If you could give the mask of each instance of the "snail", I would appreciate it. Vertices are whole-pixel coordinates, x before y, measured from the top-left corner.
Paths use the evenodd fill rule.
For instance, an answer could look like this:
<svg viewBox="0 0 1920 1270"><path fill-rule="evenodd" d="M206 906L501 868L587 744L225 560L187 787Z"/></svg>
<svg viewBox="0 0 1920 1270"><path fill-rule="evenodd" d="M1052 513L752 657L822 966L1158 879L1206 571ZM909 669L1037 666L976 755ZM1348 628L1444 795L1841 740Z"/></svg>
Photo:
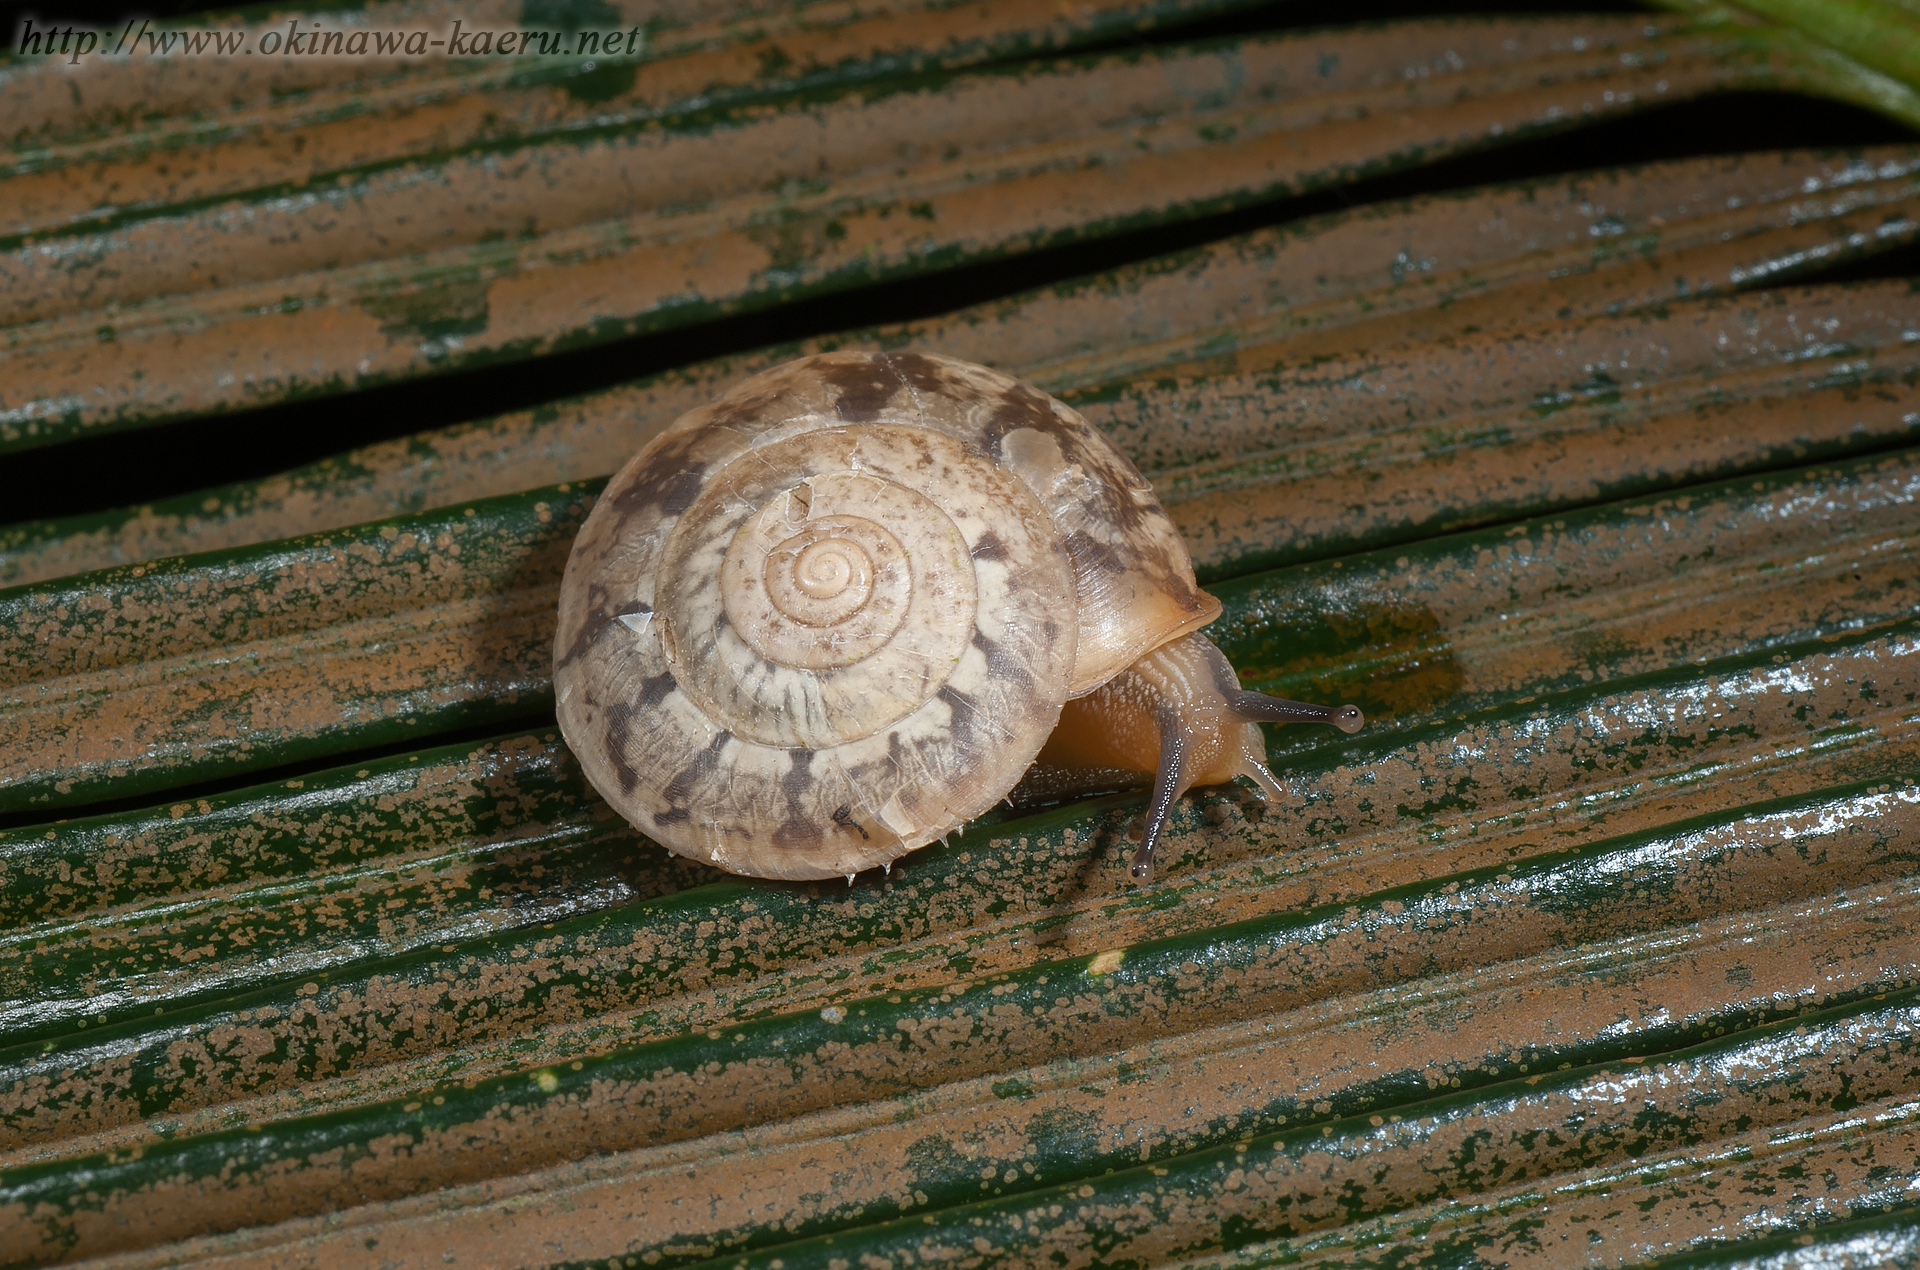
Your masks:
<svg viewBox="0 0 1920 1270"><path fill-rule="evenodd" d="M854 875L943 837L1022 787L1052 796L1152 784L1151 802L1131 873L1150 879L1154 849L1175 801L1190 786L1249 777L1268 797L1282 794L1266 765L1260 722L1314 721L1358 731L1361 711L1297 703L1242 690L1227 659L1201 632L1222 606L1198 587L1184 542L1137 469L1076 412L1044 393L985 367L933 354L840 352L804 358L751 377L670 425L613 477L577 535L561 586L554 675L559 725L595 789L642 832L681 854L738 874L790 880Z"/></svg>

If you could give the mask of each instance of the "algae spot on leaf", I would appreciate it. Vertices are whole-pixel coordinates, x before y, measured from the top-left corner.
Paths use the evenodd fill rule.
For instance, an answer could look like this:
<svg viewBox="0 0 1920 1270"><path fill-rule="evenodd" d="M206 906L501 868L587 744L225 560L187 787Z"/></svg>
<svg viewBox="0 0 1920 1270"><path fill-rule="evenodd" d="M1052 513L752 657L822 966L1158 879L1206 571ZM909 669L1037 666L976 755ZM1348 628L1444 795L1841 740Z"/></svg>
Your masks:
<svg viewBox="0 0 1920 1270"><path fill-rule="evenodd" d="M445 357L447 340L485 332L489 322L489 281L476 269L466 269L442 276L418 287L364 294L358 299L361 309L380 321L383 334L396 341L419 340L429 360Z"/></svg>
<svg viewBox="0 0 1920 1270"><path fill-rule="evenodd" d="M978 1176L980 1166L978 1161L961 1153L945 1135L933 1134L918 1139L908 1146L905 1156L911 1179L911 1185L932 1191L944 1197L969 1180Z"/></svg>
<svg viewBox="0 0 1920 1270"><path fill-rule="evenodd" d="M637 68L632 60L613 60L616 55L610 52L592 61L583 63L579 71L558 82L570 98L584 105L595 105L620 98L632 91L637 79Z"/></svg>
<svg viewBox="0 0 1920 1270"><path fill-rule="evenodd" d="M1605 370L1596 369L1587 376L1563 389L1539 393L1534 398L1532 408L1537 417L1547 418L1574 406L1612 405L1619 403L1621 385L1619 380Z"/></svg>
<svg viewBox="0 0 1920 1270"><path fill-rule="evenodd" d="M644 31L631 41L623 37L636 32L619 7L605 0L522 0L520 22L521 30L563 33L572 38L584 33L594 41L591 50L571 38L565 47L583 57L577 67L557 82L559 87L577 103L592 105L619 98L632 91L637 78L634 61L645 46Z"/></svg>
<svg viewBox="0 0 1920 1270"><path fill-rule="evenodd" d="M793 59L783 49L776 45L769 45L757 51L758 71L760 78L771 81L781 79L794 65Z"/></svg>
<svg viewBox="0 0 1920 1270"><path fill-rule="evenodd" d="M1256 656L1241 663L1241 680L1286 695L1316 694L1321 698L1354 701L1370 716L1422 714L1436 709L1459 694L1465 678L1452 644L1434 610L1425 604L1366 601L1345 609L1324 611L1307 621L1291 619L1273 648L1258 650L1275 661Z"/></svg>
<svg viewBox="0 0 1920 1270"><path fill-rule="evenodd" d="M623 15L619 7L607 0L522 0L520 22L522 29L578 31L583 28L609 28L622 25Z"/></svg>
<svg viewBox="0 0 1920 1270"><path fill-rule="evenodd" d="M1076 1111L1061 1107L1054 1107L1035 1117L1028 1132L1029 1139L1038 1152L1043 1170L1050 1172L1057 1169L1071 1175L1076 1163L1100 1158L1105 1146L1103 1121L1092 1111Z"/></svg>

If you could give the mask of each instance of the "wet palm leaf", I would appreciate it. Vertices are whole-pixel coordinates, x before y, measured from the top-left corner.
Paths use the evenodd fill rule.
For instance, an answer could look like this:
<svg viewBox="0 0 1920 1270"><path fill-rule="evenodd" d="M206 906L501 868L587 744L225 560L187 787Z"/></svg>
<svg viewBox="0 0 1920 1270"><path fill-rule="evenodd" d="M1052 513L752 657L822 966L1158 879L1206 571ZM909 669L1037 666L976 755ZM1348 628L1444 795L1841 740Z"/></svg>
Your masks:
<svg viewBox="0 0 1920 1270"><path fill-rule="evenodd" d="M7 531L0 651L0 1259L14 1265L122 1253L151 1264L815 1266L1450 1264L1899 1258L1914 1238L1920 651L1917 299L1907 282L1821 283L1818 271L1912 242L1916 150L1667 163L1356 208L930 318L715 358L589 396L367 446L275 477ZM1693 93L1787 84L1910 112L1899 13L1862 2L1823 15L1786 5L1686 9L1690 19L1418 22L1048 61L1031 56L1230 5L672 11L649 24L639 53L590 72L566 62L192 64L193 76L11 77L9 332L0 372L15 447L494 362L1056 242L1309 187ZM1359 737L1272 732L1286 801L1200 790L1177 809L1153 886L1127 877L1138 795L1004 810L852 887L735 880L665 853L608 813L551 727L548 670L558 570L601 479L653 430L730 379L806 348L911 344L1002 365L1070 399L1148 470L1227 611L1214 633L1249 683L1291 695L1356 699L1374 720ZM809 156L816 177L717 162L716 138ZM678 164L643 209L608 194L648 164ZM718 266L690 291L668 265L683 246Z"/></svg>

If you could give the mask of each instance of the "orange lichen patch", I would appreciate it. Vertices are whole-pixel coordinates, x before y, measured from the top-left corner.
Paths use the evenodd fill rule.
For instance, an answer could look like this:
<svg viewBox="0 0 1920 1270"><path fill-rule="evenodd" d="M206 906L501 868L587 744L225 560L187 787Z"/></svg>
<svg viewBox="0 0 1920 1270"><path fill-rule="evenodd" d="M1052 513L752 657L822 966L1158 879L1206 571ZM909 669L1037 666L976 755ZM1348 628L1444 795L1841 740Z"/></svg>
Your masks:
<svg viewBox="0 0 1920 1270"><path fill-rule="evenodd" d="M439 752L266 786L245 795L204 798L45 833L16 833L7 841L0 918L0 1032L18 1040L86 1022L133 1017L288 974L325 972L343 957L402 954L541 920L560 919L675 889L705 872L638 867L639 844L604 810L587 805L576 768L552 734Z"/></svg>
<svg viewBox="0 0 1920 1270"><path fill-rule="evenodd" d="M152 789L154 774L182 765L256 764L280 741L343 731L365 737L465 709L478 689L510 711L545 688L555 590L570 536L587 508L583 497L557 489L502 516L492 505L376 526L362 534L308 540L206 565L181 560L123 570L73 589L15 592L0 653L12 719L41 741L15 750L5 779L18 789L37 781L41 798L67 799L74 781Z"/></svg>
<svg viewBox="0 0 1920 1270"><path fill-rule="evenodd" d="M1682 940L1663 927L1485 968L1429 977L1416 988L1337 995L1288 1013L1211 1026L1187 1020L1205 986L1243 997L1248 980L1166 962L1166 980L1097 983L1067 966L1017 984L1002 977L927 995L923 1023L902 1017L891 1034L858 1024L879 1002L822 1011L816 1050L658 1070L645 1080L605 1079L556 1063L481 1094L498 1109L458 1128L428 1108L459 1105L456 1090L422 1094L396 1111L422 1126L361 1149L327 1150L288 1167L243 1168L242 1202L287 1214L309 1211L349 1185L365 1200L496 1174L495 1152L550 1172L466 1186L434 1207L450 1228L414 1230L424 1213L412 1205L364 1208L348 1221L356 1243L373 1230L403 1240L491 1231L507 1205L540 1231L582 1206L638 1204L677 1214L633 1250L689 1239L726 1239L747 1228L911 1210L914 1192L932 1189L944 1205L1066 1182L1092 1162L1125 1167L1300 1126L1261 1156L1304 1188L1319 1166L1292 1171L1290 1140L1393 1165L1371 1185L1424 1169L1428 1151L1496 1116L1518 1141L1569 1115L1587 1122L1559 1157L1551 1140L1526 1152L1530 1176L1596 1165L1595 1116L1638 1116L1668 1098L1698 1137L1795 1119L1808 1097L1772 1097L1774 1086L1844 1090L1861 1101L1903 1088L1904 1069L1882 1061L1882 1038L1904 1045L1905 1010L1847 1025L1845 1044L1784 1036L1744 1064L1705 1059L1558 1077L1560 1058L1606 1036L1643 1044L1666 1031L1711 1030L1719 1019L1776 1014L1920 974L1911 956L1912 903L1897 886L1853 892L1856 901L1747 914L1690 928ZM232 1222L233 1184L209 1187L182 1179L146 1187L67 1227L94 1253ZM948 1065L968 1051L1003 1054L1008 1043L1058 1047L1058 1030L1096 1026L1129 997L1180 1016L1185 1029L1162 1036L1134 1033L1115 1050L966 1078ZM703 1123L748 1111L742 1125L835 1087L880 1089L901 1056L948 1083L898 1098L784 1119L756 1133L749 1152L730 1129L701 1139ZM1434 1114L1406 1107L1401 1084L1441 1093L1519 1078L1480 1105L1467 1097ZM1515 1043L1511 1021L1547 993L1560 1003L1553 1038ZM1386 904L1367 925L1374 933L1432 928L1433 911ZM653 1136L668 1141L583 1165L565 1165L564 1154ZM735 1047L763 1025L722 1024L705 1039L717 1053ZM601 1248L614 1231L595 1218L572 1231L582 1249ZM249 1243L337 1239L298 1225ZM1372 1107L1394 1108L1394 1131L1359 1123ZM1453 1179L1468 1194L1500 1180L1499 1172ZM1259 1190L1230 1200L1274 1212ZM1289 1229L1313 1229L1341 1216L1332 1210ZM114 1224L137 1211L142 1229Z"/></svg>
<svg viewBox="0 0 1920 1270"><path fill-rule="evenodd" d="M726 1137L590 1160L447 1191L432 1201L394 1201L334 1214L326 1225L298 1220L220 1244L257 1265L298 1252L328 1261L358 1256L372 1238L386 1257L418 1257L483 1245L499 1264L519 1264L541 1254L532 1241L562 1237L566 1256L593 1259L688 1243L713 1246L755 1226L792 1226L828 1212L926 1205L916 1194L965 1170L975 1194L1049 1181L1061 1127L1094 1150L1112 1143L1149 1160L1217 1119L1248 1136L1289 1117L1307 1125L1326 1117L1312 1105L1348 1098L1383 1070L1418 1070L1441 1087L1487 1063L1511 1062L1506 1019L1527 1005L1533 989L1476 976L1454 986L1437 979L1427 1000L1456 1002L1444 1027L1395 1032L1376 1012L1387 999L1350 999L1324 1009L1216 1030L1128 1052L953 1085L914 1100L914 1114L902 1121L889 1103L816 1114L758 1134L754 1153L739 1152ZM1706 1016L1738 999L1737 983L1815 981L1821 969L1806 956L1826 938L1849 944L1863 936L1823 925L1814 933L1780 921L1754 940L1744 928L1710 931L1682 956L1654 940L1620 942L1610 965L1563 963L1548 972L1581 1012L1566 1019L1569 1037L1663 1008L1671 1016ZM1864 1051L1877 1036L1864 1036L1861 1047L1829 1069L1827 1080L1873 1079ZM1751 1114L1746 1098L1694 1073L1679 1077L1701 1095L1735 1098L1730 1114ZM634 1244L633 1212L659 1214L651 1243ZM1635 965L1651 996L1623 987L1614 967ZM1858 943L1866 955L1838 972L1872 972L1871 936ZM1801 1103L1774 1100L1775 1114L1793 1115ZM1619 1068L1619 1080L1636 1081L1635 1068Z"/></svg>
<svg viewBox="0 0 1920 1270"><path fill-rule="evenodd" d="M1421 706L1455 711L1536 692L1672 669L1677 650L1700 662L1906 619L1911 613L1910 533L1903 518L1915 480L1915 452L1902 451L1837 467L1816 466L1544 519L1288 570L1218 587L1227 614L1212 630L1247 682L1291 696L1305 683L1368 706L1408 682L1424 685L1442 658L1451 696ZM1381 623L1384 640L1370 636L1380 616L1429 611L1433 635L1409 642L1402 620ZM1233 651L1263 626L1283 624L1293 614L1290 636L1258 636L1262 650Z"/></svg>
<svg viewBox="0 0 1920 1270"><path fill-rule="evenodd" d="M796 108L755 110L697 129L649 128L545 142L489 159L384 167L310 197L261 199L238 219L222 204L118 226L96 262L76 267L59 252L20 258L8 284L13 335L0 364L8 405L0 442L29 447L86 431L317 393L682 322L759 297L799 294L916 268L923 259L997 252L1192 206L1328 184L1377 162L1539 126L1537 121L1608 113L1773 77L1750 57L1696 37L1665 37L1644 21L1585 20L1569 23L1483 23L1281 38L1040 71L976 76ZM1406 78L1409 31L1444 32L1453 60ZM1222 99L1192 91L1199 83L1237 85Z"/></svg>
<svg viewBox="0 0 1920 1270"><path fill-rule="evenodd" d="M1343 487L1342 452L1360 462L1392 407L1362 374L1375 364L1348 357L1351 374L1284 375L1274 365L1359 348L1399 349L1380 372L1430 370L1442 385L1476 384L1485 401L1509 404L1501 427L1565 432L1576 420L1607 417L1606 401L1569 398L1547 419L1526 413L1523 403L1565 392L1585 374L1556 375L1554 361L1493 361L1517 377L1503 386L1462 357L1481 355L1484 340L1415 353L1404 341L1456 335L1468 327L1529 333L1543 325L1572 339L1671 335L1695 349L1703 321L1727 323L1736 358L1779 317L1779 309L1718 309L1706 320L1682 305L1659 323L1581 322L1583 316L1737 288L1843 255L1902 242L1914 223L1910 151L1881 150L1848 161L1764 154L1657 166L1522 189L1430 198L1270 231L1011 302L998 301L945 318L721 360L580 400L364 448L314 468L106 518L21 529L0 546L0 573L20 582L162 555L300 534L616 470L657 429L739 378L796 352L839 345L924 347L1000 367L1078 402L1148 468L1207 458L1219 471L1161 474L1164 495L1205 500L1237 535L1279 551L1313 549L1337 531L1360 535L1407 523L1409 488L1376 502ZM1331 482L1324 497L1303 490L1287 518L1238 527L1244 485L1300 480ZM1873 316L1899 304L1889 291L1796 295L1872 341ZM1270 415L1268 426L1328 434L1287 462L1246 454L1233 438ZM1630 448L1584 461L1603 486L1648 478ZM1474 490L1473 465L1493 429L1464 432L1451 468ZM1129 380L1183 364L1188 369L1163 390L1127 392ZM1204 405L1236 396L1246 414L1199 426ZM1757 410L1790 381L1742 378ZM1352 505L1358 525L1316 528L1315 519ZM1633 368L1642 383L1663 366L1688 365L1659 355ZM1670 472L1697 472L1707 450L1678 454ZM1689 416L1666 414L1660 427L1677 430L1669 452L1688 434ZM1203 396L1201 378L1230 377Z"/></svg>
<svg viewBox="0 0 1920 1270"><path fill-rule="evenodd" d="M564 39L563 54L577 43L563 10L549 24L514 3L465 4L457 15L468 44L487 34L484 60L445 55L451 20L435 5L405 1L364 5L350 17L319 15L295 23L308 49L326 39L420 34L443 42L400 58L357 52L349 57L268 56L258 51L263 34L285 35L287 22L220 24L220 30L248 33L245 55L153 58L154 48L188 43L161 23L130 27L138 56L102 65L87 57L64 65L25 63L0 89L0 102L16 142L36 142L33 160L8 171L10 233L56 232L118 203L196 203L267 187L297 186L365 166L484 145L527 144L581 129L647 121L682 110L773 97L826 77L849 84L906 67L961 66L1016 49L1066 45L1214 6L1161 7L1149 18L1125 0L1103 0L1050 11L1010 0L941 5L899 3L859 12L833 0L754 11L723 3L609 4L582 28L601 45L612 35L618 48L597 73L540 61L547 41L529 43L525 57L497 55L498 36L522 29ZM141 115L144 128L114 131L122 113ZM181 146L192 146L192 163L180 162Z"/></svg>
<svg viewBox="0 0 1920 1270"><path fill-rule="evenodd" d="M1115 401L1088 407L1089 416L1165 465L1154 473L1158 492L1192 541L1201 568L1243 568L1250 562L1310 557L1366 541L1406 539L1556 505L1578 505L1632 489L1669 487L1790 457L1912 435L1905 336L1912 299L1903 283L1852 290L1795 290L1684 308L1623 323L1610 319L1391 348L1323 360L1309 369L1144 385ZM1297 496L1280 505L1279 488Z"/></svg>
<svg viewBox="0 0 1920 1270"><path fill-rule="evenodd" d="M1920 307L1902 281L1851 287L1791 288L1619 316L1496 328L1423 341L1392 343L1286 365L1200 372L1180 367L1090 401L1086 412L1141 461L1166 497L1318 476L1355 489L1360 474L1393 481L1366 509L1370 525L1385 520L1384 504L1442 508L1468 501L1463 491L1477 489L1488 508L1545 496L1586 503L1631 472L1641 482L1697 480L1744 461L1735 434L1746 435L1747 455L1833 446L1851 431L1901 438L1898 409L1911 358L1904 337ZM1481 482L1462 476L1461 493L1441 492L1459 464L1478 464ZM1425 486L1387 475L1419 467ZM1759 416L1738 428L1728 420L1733 411ZM1636 449L1646 455L1636 470L1622 456ZM1282 343L1255 350L1280 358ZM1767 410L1797 416L1773 420Z"/></svg>

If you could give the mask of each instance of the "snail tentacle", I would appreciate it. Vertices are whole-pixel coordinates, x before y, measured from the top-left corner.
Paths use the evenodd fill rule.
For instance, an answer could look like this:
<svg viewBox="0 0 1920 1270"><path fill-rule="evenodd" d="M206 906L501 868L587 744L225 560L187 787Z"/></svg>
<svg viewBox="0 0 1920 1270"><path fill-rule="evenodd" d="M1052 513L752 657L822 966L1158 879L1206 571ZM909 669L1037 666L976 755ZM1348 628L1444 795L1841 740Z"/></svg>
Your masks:
<svg viewBox="0 0 1920 1270"><path fill-rule="evenodd" d="M1363 722L1360 710L1350 705L1330 707L1292 701L1242 689L1227 658L1202 633L1194 632L1150 652L1093 693L1067 703L1057 729L1043 749L1025 787L1039 798L1151 783L1152 791L1141 843L1131 866L1135 878L1151 877L1153 855L1177 799L1191 786L1229 784L1242 775L1253 782L1266 800L1283 799L1286 793L1266 765L1262 722L1317 722L1354 732Z"/></svg>
<svg viewBox="0 0 1920 1270"><path fill-rule="evenodd" d="M1161 740L1160 757L1140 843L1131 863L1131 876L1142 881L1150 880L1153 874L1153 852L1174 805L1190 784L1191 738L1188 729L1182 727L1175 708L1168 702L1158 713L1158 726Z"/></svg>
<svg viewBox="0 0 1920 1270"><path fill-rule="evenodd" d="M1226 696L1228 710L1240 721L1281 723L1300 722L1323 723L1337 728L1348 735L1356 733L1364 726L1365 718L1359 708L1350 704L1332 707L1299 702L1248 690L1236 690Z"/></svg>

